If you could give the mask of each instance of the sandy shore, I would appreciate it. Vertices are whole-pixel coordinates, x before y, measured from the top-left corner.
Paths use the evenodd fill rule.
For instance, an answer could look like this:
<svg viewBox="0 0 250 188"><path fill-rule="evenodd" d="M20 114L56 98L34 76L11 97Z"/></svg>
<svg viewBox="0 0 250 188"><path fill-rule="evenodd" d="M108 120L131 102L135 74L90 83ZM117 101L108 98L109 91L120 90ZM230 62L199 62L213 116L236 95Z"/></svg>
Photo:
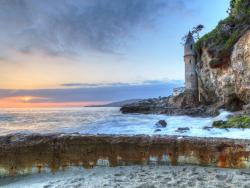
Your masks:
<svg viewBox="0 0 250 188"><path fill-rule="evenodd" d="M41 188L78 187L88 188L107 187L151 188L178 187L195 187L199 188L206 187L222 187L229 188L234 187L241 188L239 187L250 188L250 170L222 169L208 167L188 166L130 166L128 167L117 167L113 168L103 167L97 167L93 169L74 168L61 172L59 172L53 175L50 173L45 173L20 177L0 179L0 186L8 188L31 187Z"/></svg>

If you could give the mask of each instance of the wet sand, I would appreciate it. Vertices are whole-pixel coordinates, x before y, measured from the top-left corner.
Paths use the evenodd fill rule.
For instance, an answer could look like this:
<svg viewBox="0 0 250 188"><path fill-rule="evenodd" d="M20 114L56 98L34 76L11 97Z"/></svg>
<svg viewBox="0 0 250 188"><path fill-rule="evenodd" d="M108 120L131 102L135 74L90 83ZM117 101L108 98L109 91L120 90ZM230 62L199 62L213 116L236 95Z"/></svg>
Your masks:
<svg viewBox="0 0 250 188"><path fill-rule="evenodd" d="M145 188L172 188L180 187L213 188L218 187L231 188L235 187L240 188L250 188L250 170L226 169L215 168L209 167L187 166L152 166L136 166L116 167L112 168L106 167L96 167L92 169L74 168L68 169L64 171L58 172L56 174L44 173L19 177L0 179L0 187L17 188L21 187L23 188L27 187L46 188L70 188L81 187L85 188L114 187Z"/></svg>

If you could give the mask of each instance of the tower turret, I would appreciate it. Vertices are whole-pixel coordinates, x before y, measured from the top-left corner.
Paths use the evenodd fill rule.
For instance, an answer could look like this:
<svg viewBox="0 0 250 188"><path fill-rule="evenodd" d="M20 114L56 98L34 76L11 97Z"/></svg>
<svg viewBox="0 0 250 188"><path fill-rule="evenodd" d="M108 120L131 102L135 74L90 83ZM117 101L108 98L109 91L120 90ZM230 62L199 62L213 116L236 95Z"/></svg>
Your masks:
<svg viewBox="0 0 250 188"><path fill-rule="evenodd" d="M185 90L191 92L196 96L198 96L198 79L196 71L196 54L194 46L195 44L193 37L193 36L190 31L189 33L186 40L184 48L184 52L185 70Z"/></svg>

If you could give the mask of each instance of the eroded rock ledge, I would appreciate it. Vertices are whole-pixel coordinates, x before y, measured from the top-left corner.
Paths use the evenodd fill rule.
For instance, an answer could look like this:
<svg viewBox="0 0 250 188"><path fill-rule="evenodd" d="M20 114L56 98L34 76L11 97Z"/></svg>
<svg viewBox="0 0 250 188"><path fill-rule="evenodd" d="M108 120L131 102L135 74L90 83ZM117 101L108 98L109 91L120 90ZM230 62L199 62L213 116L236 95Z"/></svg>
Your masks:
<svg viewBox="0 0 250 188"><path fill-rule="evenodd" d="M169 164L173 165L186 164L200 165L233 168L250 168L250 140L238 140L218 138L179 137L177 136L153 136L153 137L142 135L138 136L108 135L99 135L97 136L72 134L68 135L61 134L49 135L22 135L11 135L0 137L0 170L1 176L24 174L38 172L49 169L54 172L69 166L82 166L86 168L90 168L96 165L116 166L120 165L145 164L153 163L158 164Z"/></svg>
<svg viewBox="0 0 250 188"><path fill-rule="evenodd" d="M185 115L197 117L206 117L215 116L219 114L219 109L223 105L218 103L210 105L209 105L198 103L196 97L191 93L187 92L183 92L177 96L162 97L150 99L147 99L136 102L122 106L120 110L123 113L133 113L154 114L179 115Z"/></svg>

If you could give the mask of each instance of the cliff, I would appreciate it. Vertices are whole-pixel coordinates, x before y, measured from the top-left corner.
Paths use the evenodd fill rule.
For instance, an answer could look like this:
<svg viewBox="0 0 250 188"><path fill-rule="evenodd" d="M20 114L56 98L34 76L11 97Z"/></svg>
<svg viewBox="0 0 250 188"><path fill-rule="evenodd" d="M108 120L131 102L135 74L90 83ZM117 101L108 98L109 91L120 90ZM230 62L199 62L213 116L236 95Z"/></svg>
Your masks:
<svg viewBox="0 0 250 188"><path fill-rule="evenodd" d="M243 106L250 103L250 0L232 0L231 2L230 13L228 18L219 22L218 26L212 31L201 38L196 44L198 55L197 71L199 79L199 88L201 95L202 102L206 104L219 103L223 104L230 110L241 110Z"/></svg>
<svg viewBox="0 0 250 188"><path fill-rule="evenodd" d="M219 102L226 105L229 110L241 110L242 106L250 103L250 29L241 37L234 46L231 54L228 60L227 64L222 65L215 68L210 66L210 62L214 60L213 57L210 56L207 48L203 48L201 55L200 67L197 69L199 77L200 86L199 88L202 97L202 101L209 104Z"/></svg>

